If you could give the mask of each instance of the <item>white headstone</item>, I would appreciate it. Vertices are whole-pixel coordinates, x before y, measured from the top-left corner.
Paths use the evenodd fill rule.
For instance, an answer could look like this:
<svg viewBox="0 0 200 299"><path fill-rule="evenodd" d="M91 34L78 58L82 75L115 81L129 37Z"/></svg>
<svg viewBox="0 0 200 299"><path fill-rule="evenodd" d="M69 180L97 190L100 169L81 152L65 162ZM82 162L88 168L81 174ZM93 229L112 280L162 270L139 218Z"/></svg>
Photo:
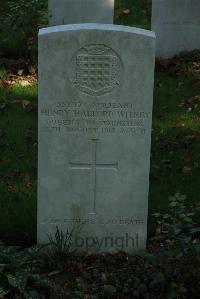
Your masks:
<svg viewBox="0 0 200 299"><path fill-rule="evenodd" d="M145 248L147 223L149 174L149 166L154 72L155 40L154 32L122 26L90 24L83 25L69 25L53 27L40 30L39 37L39 156L38 189L38 243L47 242L47 234L53 234L57 226L64 231L80 224L81 228L80 234L74 239L74 246L81 251L87 250L108 251L124 250L130 252L138 251Z"/></svg>
<svg viewBox="0 0 200 299"><path fill-rule="evenodd" d="M156 56L163 58L169 58L183 51L189 51L197 49L200 49L200 0L152 0L152 29L156 34Z"/></svg>
<svg viewBox="0 0 200 299"><path fill-rule="evenodd" d="M103 23L112 24L114 16L114 0L49 0L49 22L50 26L66 24L87 23Z"/></svg>

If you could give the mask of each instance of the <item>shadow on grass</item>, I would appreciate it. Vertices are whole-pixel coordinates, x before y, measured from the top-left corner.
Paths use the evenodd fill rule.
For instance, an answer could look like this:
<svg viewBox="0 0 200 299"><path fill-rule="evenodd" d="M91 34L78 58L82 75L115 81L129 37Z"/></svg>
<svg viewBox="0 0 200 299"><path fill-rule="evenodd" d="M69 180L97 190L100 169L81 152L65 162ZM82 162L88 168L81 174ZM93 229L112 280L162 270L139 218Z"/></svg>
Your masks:
<svg viewBox="0 0 200 299"><path fill-rule="evenodd" d="M0 161L0 238L8 244L23 244L30 245L36 241L36 192L37 146L37 110L27 112L26 108L23 104L24 101L36 104L37 100L37 86L32 86L24 87L17 85L8 88L0 89L0 106L5 108L0 113L0 150L1 154Z"/></svg>

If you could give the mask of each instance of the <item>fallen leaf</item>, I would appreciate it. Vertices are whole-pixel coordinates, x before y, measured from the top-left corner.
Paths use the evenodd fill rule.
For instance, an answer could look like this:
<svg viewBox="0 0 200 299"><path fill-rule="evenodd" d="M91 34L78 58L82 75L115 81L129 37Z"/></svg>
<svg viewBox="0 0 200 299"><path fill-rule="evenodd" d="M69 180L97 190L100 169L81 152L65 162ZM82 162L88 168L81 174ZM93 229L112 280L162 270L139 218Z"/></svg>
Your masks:
<svg viewBox="0 0 200 299"><path fill-rule="evenodd" d="M34 104L30 101L26 100L22 100L21 102L23 107L26 112L36 111L37 109L37 104L34 103Z"/></svg>
<svg viewBox="0 0 200 299"><path fill-rule="evenodd" d="M23 178L24 180L24 182L27 188L29 188L33 185L32 184L31 178L29 174L25 174Z"/></svg>
<svg viewBox="0 0 200 299"><path fill-rule="evenodd" d="M27 100L22 100L21 102L24 109L26 109L28 105L30 105L31 102Z"/></svg>
<svg viewBox="0 0 200 299"><path fill-rule="evenodd" d="M189 108L192 110L194 108L196 109L197 108L199 103L200 103L200 95L195 95L197 96L193 96L192 98L182 100L181 102L178 106L178 107L182 107Z"/></svg>
<svg viewBox="0 0 200 299"><path fill-rule="evenodd" d="M194 72L199 73L200 73L200 62L193 62L193 68Z"/></svg>
<svg viewBox="0 0 200 299"><path fill-rule="evenodd" d="M20 83L18 84L24 87L29 86L32 84L28 81L25 80L17 82Z"/></svg>
<svg viewBox="0 0 200 299"><path fill-rule="evenodd" d="M108 280L107 279L106 273L102 272L104 273L101 273L101 279L104 281Z"/></svg>
<svg viewBox="0 0 200 299"><path fill-rule="evenodd" d="M1 80L0 81L0 88L3 88L4 87L4 83L3 82L5 81Z"/></svg>
<svg viewBox="0 0 200 299"><path fill-rule="evenodd" d="M184 166L182 169L182 173L187 174L192 171L192 168L188 167L189 166Z"/></svg>
<svg viewBox="0 0 200 299"><path fill-rule="evenodd" d="M17 74L20 76L22 76L24 71L25 70L21 69L19 70L18 70Z"/></svg>
<svg viewBox="0 0 200 299"><path fill-rule="evenodd" d="M57 270L58 271L54 270L56 271L52 271L48 273L48 276L51 277L57 275L61 273L61 271Z"/></svg>
<svg viewBox="0 0 200 299"><path fill-rule="evenodd" d="M15 186L10 186L12 185L8 186L7 191L10 193L17 193L18 191L17 187Z"/></svg>
<svg viewBox="0 0 200 299"><path fill-rule="evenodd" d="M30 74L33 75L36 73L36 70L34 66L30 65L29 65L28 69Z"/></svg>
<svg viewBox="0 0 200 299"><path fill-rule="evenodd" d="M173 128L177 128L176 129L180 128L184 128L185 126L185 124L183 122L182 124L178 124L171 127Z"/></svg>
<svg viewBox="0 0 200 299"><path fill-rule="evenodd" d="M124 8L122 11L123 14L128 15L130 14L131 10L128 8Z"/></svg>

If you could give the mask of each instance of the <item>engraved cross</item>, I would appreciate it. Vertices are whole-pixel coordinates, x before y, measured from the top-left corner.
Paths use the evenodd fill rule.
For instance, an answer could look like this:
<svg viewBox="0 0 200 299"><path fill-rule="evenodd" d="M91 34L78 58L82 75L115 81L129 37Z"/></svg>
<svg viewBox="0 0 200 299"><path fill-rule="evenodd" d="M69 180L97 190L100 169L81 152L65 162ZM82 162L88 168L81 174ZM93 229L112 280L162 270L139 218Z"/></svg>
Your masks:
<svg viewBox="0 0 200 299"><path fill-rule="evenodd" d="M70 163L70 169L73 170L90 170L92 171L91 178L91 210L90 214L96 214L96 208L97 188L97 171L100 170L112 170L117 171L118 169L118 163L105 164L101 164L97 163L97 149L98 139L91 139L91 140L93 144L93 153L92 162L90 163Z"/></svg>

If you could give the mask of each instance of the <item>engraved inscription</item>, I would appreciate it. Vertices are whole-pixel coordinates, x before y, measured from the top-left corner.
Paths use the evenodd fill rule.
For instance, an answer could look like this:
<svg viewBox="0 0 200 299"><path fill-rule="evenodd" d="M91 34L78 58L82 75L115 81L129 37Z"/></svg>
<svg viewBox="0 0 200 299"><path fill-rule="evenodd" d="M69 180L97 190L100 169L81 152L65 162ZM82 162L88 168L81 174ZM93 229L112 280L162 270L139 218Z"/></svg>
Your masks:
<svg viewBox="0 0 200 299"><path fill-rule="evenodd" d="M114 50L104 45L90 45L82 48L77 52L75 56L72 60L74 72L73 82L74 86L78 88L82 92L87 94L91 96L98 96L109 93L115 88L120 85L120 80L122 67L122 63L120 57L116 54Z"/></svg>
<svg viewBox="0 0 200 299"><path fill-rule="evenodd" d="M138 217L133 217L135 216L129 217L125 217L121 216L107 219L103 219L102 217L91 217L93 215L89 213L90 217L77 218L58 218L54 217L47 219L43 219L42 223L40 224L49 224L53 225L62 224L68 224L72 223L74 225L99 225L104 226L111 225L113 226L118 225L122 226L135 225L137 226L144 225L144 220Z"/></svg>
<svg viewBox="0 0 200 299"><path fill-rule="evenodd" d="M90 134L97 133L102 135L115 134L138 136L146 136L146 126L151 116L151 112L145 111L137 111L132 103L114 102L106 103L104 102L88 104L74 101L70 102L65 102L58 102L51 106L44 107L40 110L42 118L42 129L47 129L54 132L71 133L82 133L90 135Z"/></svg>
<svg viewBox="0 0 200 299"><path fill-rule="evenodd" d="M117 171L118 169L118 163L108 164L101 164L97 163L97 147L98 139L93 139L91 140L93 143L93 159L92 163L70 163L70 169L73 170L88 170L88 169L92 171L92 175L91 176L92 180L91 193L91 210L90 214L96 214L96 208L97 188L97 170L112 170Z"/></svg>

